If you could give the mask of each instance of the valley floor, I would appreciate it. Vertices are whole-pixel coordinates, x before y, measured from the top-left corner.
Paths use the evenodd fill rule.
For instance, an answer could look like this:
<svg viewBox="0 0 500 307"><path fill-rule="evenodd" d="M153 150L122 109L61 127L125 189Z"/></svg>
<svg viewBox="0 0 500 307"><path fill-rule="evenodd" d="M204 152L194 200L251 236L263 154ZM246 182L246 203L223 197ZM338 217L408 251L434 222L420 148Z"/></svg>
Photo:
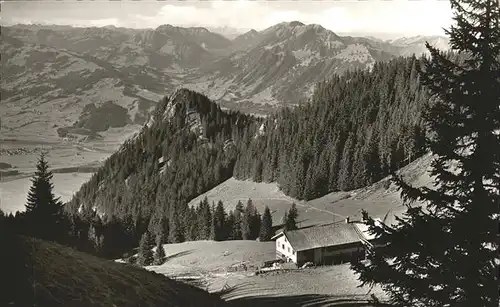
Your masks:
<svg viewBox="0 0 500 307"><path fill-rule="evenodd" d="M31 177L25 177L9 181L0 182L0 209L7 213L14 213L17 211L23 211L27 195L31 185ZM63 202L70 200L74 193L80 189L81 185L89 179L92 175L92 173L63 173L61 174L54 174L53 179L54 187L54 194L59 197L60 197Z"/></svg>
<svg viewBox="0 0 500 307"><path fill-rule="evenodd" d="M55 194L65 201L69 200L76 191L91 177L93 172L119 147L119 142L105 141L92 143L62 142L43 142L25 139L1 139L0 158L5 167L0 170L0 209L8 213L24 210L27 193L31 185L31 178L36 168L36 163L42 151L46 151L50 168L54 174L53 181Z"/></svg>

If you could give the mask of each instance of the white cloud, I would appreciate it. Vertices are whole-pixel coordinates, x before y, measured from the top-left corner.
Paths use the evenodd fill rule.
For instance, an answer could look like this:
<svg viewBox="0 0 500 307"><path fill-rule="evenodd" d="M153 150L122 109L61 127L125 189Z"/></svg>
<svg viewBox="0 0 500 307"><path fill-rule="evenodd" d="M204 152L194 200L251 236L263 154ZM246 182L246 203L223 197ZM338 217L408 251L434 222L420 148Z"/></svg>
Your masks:
<svg viewBox="0 0 500 307"><path fill-rule="evenodd" d="M443 34L442 27L450 26L451 16L449 2L440 0L422 0L418 1L402 0L380 1L376 0L364 1L293 1L289 2L275 1L219 1L207 2L154 3L146 2L122 2L111 4L105 7L100 2L80 4L68 4L63 8L49 7L40 7L30 10L28 6L16 10L7 8L1 13L8 18L2 18L2 22L8 19L9 23L22 22L64 24L82 26L101 26L109 24L126 27L141 28L155 28L160 25L167 24L182 26L224 27L261 30L280 22L297 20L307 24L312 23L319 24L335 32L369 32L402 33L410 35L425 34ZM10 7L15 8L13 3Z"/></svg>
<svg viewBox="0 0 500 307"><path fill-rule="evenodd" d="M40 20L40 19L16 18L11 18L8 24L31 24L54 25L52 24L61 25L69 25L77 27L101 27L109 25L122 26L124 25L116 18L94 19L80 19L82 20L74 19L60 18Z"/></svg>
<svg viewBox="0 0 500 307"><path fill-rule="evenodd" d="M280 7L271 2L245 1L217 1L211 2L209 7L196 7L195 4L184 6L179 6L168 4L163 6L155 16L142 16L136 14L132 16L143 22L146 27L156 27L165 23L183 26L203 26L216 27L225 26L235 28L253 29L261 30L280 22L297 20L307 24L316 23L337 32L365 31L376 32L397 32L413 34L442 34L441 27L448 27L451 20L451 14L448 2L432 0L412 1L405 0L358 2L322 2L323 8L315 11L303 9L305 2L296 2L297 6Z"/></svg>
<svg viewBox="0 0 500 307"><path fill-rule="evenodd" d="M121 25L120 21L116 18L105 18L107 19L102 19L90 20L89 22L90 26L94 26L99 27L110 25L120 26Z"/></svg>

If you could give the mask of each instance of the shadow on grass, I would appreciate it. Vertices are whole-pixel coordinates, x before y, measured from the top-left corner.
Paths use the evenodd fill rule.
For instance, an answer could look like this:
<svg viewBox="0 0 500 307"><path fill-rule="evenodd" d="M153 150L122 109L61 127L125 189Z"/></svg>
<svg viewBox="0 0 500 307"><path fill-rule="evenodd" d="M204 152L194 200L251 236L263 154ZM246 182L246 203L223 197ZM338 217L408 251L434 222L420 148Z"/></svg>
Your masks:
<svg viewBox="0 0 500 307"><path fill-rule="evenodd" d="M273 296L269 295L265 296L250 296L228 300L228 306L241 307L251 307L255 306L262 307L293 307L297 306L310 307L322 307L326 306L347 307L376 307L389 306L381 303L377 303L365 298L365 299L353 297L339 297L327 295L313 294L305 294L303 295L279 296Z"/></svg>
<svg viewBox="0 0 500 307"><path fill-rule="evenodd" d="M176 258L182 257L190 254L194 251L192 250L188 250L180 252L164 257L164 263L165 263L172 260Z"/></svg>
<svg viewBox="0 0 500 307"><path fill-rule="evenodd" d="M216 293L227 301L229 307L293 307L297 306L306 307L334 306L339 307L381 307L390 305L374 301L366 295L347 295L341 296L317 294L289 295L284 295L262 294L268 292L264 289L257 290L248 285L241 284L237 286L223 289Z"/></svg>

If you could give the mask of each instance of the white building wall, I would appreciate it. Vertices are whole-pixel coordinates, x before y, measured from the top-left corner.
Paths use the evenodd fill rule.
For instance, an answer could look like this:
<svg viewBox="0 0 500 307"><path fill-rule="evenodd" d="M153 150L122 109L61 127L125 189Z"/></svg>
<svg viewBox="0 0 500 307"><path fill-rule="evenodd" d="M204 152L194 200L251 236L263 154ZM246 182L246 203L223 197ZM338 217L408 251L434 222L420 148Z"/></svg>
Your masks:
<svg viewBox="0 0 500 307"><path fill-rule="evenodd" d="M282 254L286 257L290 259L291 259L292 262L297 263L297 253L295 252L290 244L287 239L285 235L281 235L276 241L276 251Z"/></svg>

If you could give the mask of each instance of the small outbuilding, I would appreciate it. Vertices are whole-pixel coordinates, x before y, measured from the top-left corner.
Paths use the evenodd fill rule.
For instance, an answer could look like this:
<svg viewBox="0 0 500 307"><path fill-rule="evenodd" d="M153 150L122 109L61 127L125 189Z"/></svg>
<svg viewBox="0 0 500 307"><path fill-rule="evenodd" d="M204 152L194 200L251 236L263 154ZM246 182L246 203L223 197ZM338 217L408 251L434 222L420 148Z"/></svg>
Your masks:
<svg viewBox="0 0 500 307"><path fill-rule="evenodd" d="M367 228L364 224L356 222L350 222L347 217L346 220L329 224L290 231L283 231L274 236L272 240L276 240L276 258L289 262L293 262L299 266L307 262L311 262L317 265L324 265L339 264L349 262L355 259L364 259L366 246L371 244L373 237L367 234Z"/></svg>

